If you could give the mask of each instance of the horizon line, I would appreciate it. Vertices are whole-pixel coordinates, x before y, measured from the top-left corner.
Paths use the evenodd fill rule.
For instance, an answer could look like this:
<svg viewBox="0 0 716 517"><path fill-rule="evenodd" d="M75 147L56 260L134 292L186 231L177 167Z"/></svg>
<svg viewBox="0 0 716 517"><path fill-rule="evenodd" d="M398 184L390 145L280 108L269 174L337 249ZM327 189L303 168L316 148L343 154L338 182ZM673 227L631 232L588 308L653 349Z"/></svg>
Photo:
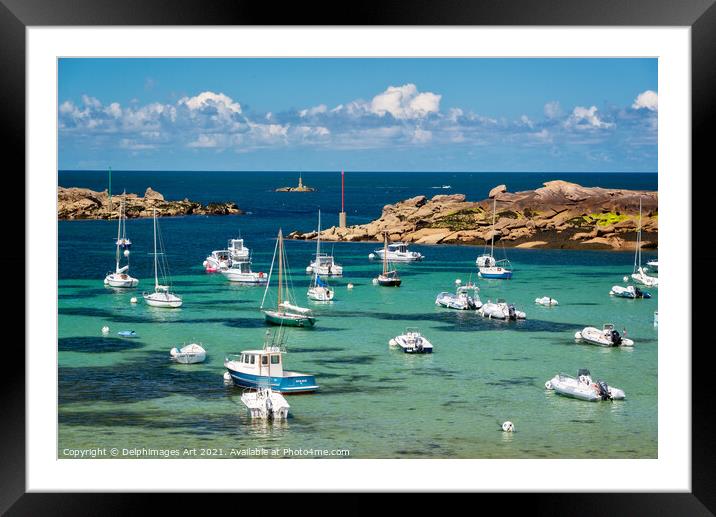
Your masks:
<svg viewBox="0 0 716 517"><path fill-rule="evenodd" d="M424 170L347 170L343 169L327 170L288 170L274 169L252 170L220 169L207 169L203 170L191 169L113 169L113 172L222 172L244 173L248 172L265 173L273 173L277 172L301 174L306 173L338 173L342 172L359 173L397 173L401 172L406 173L487 173L510 174L517 173L540 174L658 174L658 171L551 171L547 170L543 171L526 171L484 170L454 170L446 171ZM109 169L57 169L57 172L107 172Z"/></svg>

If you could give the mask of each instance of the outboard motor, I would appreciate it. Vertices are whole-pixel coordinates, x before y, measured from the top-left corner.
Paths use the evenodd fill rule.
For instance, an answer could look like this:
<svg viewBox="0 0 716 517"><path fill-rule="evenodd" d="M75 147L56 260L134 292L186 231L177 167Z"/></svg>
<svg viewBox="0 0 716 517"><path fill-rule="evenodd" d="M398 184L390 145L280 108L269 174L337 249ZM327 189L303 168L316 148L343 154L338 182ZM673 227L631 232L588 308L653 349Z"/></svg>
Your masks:
<svg viewBox="0 0 716 517"><path fill-rule="evenodd" d="M514 304L509 304L508 307L508 316L510 320L515 320L517 319L516 312Z"/></svg>
<svg viewBox="0 0 716 517"><path fill-rule="evenodd" d="M636 298L643 298L643 292L637 287L635 287L635 294Z"/></svg>
<svg viewBox="0 0 716 517"><path fill-rule="evenodd" d="M418 352L422 352L423 348L422 340L421 338L417 338L415 342L415 350Z"/></svg>
<svg viewBox="0 0 716 517"><path fill-rule="evenodd" d="M621 344L622 342L622 338L617 330L612 330L611 333L612 346L617 346Z"/></svg>
<svg viewBox="0 0 716 517"><path fill-rule="evenodd" d="M602 400L609 400L611 399L611 395L609 393L608 386L606 382L602 380L598 380L597 383L599 390L599 395L601 396Z"/></svg>

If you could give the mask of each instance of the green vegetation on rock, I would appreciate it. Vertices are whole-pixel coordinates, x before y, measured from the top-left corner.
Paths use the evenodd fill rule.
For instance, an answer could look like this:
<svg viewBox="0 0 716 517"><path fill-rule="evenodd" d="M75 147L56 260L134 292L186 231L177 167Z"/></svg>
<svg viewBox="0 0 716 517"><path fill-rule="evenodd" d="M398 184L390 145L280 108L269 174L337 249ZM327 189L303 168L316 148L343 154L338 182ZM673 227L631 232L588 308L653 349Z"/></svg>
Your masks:
<svg viewBox="0 0 716 517"><path fill-rule="evenodd" d="M589 224L595 224L598 226L602 226L604 227L616 224L629 218L628 216L612 212L607 212L605 213L594 213L583 216L583 219Z"/></svg>

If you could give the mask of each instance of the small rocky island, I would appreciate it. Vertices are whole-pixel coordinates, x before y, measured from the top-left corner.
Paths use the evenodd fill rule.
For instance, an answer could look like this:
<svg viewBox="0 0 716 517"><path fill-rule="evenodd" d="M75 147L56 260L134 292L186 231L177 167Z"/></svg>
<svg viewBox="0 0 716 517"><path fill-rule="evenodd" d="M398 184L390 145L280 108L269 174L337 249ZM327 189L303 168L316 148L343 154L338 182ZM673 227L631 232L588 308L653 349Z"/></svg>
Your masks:
<svg viewBox="0 0 716 517"><path fill-rule="evenodd" d="M298 186L294 187L281 187L274 190L277 192L312 192L316 191L316 189L302 184L302 176L299 176Z"/></svg>
<svg viewBox="0 0 716 517"><path fill-rule="evenodd" d="M559 180L544 183L543 187L534 190L510 193L504 184L491 190L487 199L475 202L466 200L463 194L437 195L429 199L425 196L418 196L384 207L380 218L367 224L347 227L331 227L321 232L321 241L381 241L383 232L388 232L391 241L402 241L423 244L463 244L482 245L490 241L492 234L493 200L496 200L496 222L494 228L495 241L511 247L531 248L536 247L553 248L629 250L635 248L639 217L639 203L642 202L642 247L655 249L658 245L658 193L654 191L642 191L586 187L573 183ZM294 231L287 236L294 239L316 239L316 231L304 233Z"/></svg>
<svg viewBox="0 0 716 517"><path fill-rule="evenodd" d="M133 218L152 217L153 211L156 207L158 217L190 215L222 215L243 214L242 210L233 202L210 203L205 205L185 199L180 201L167 201L161 193L155 191L150 187L144 192L144 197L139 197L136 193L115 195L110 199L107 190L99 192L84 188L70 188L58 187L58 197L57 212L59 220L90 219L108 219L117 218L119 205L122 198L125 199L125 213L127 218Z"/></svg>

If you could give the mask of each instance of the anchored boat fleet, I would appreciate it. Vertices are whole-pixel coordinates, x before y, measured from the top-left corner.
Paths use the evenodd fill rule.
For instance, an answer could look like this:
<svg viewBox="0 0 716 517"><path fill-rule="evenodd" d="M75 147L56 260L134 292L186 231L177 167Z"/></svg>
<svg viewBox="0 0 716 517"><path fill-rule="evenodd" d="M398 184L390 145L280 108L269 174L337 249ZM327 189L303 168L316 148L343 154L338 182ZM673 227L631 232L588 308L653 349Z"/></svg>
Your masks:
<svg viewBox="0 0 716 517"><path fill-rule="evenodd" d="M231 282L266 285L260 308L267 324L279 326L275 333L267 330L263 347L225 356L225 382L245 389L241 399L252 418L287 419L290 406L282 394L316 392L319 388L313 375L284 370L285 327L313 327L317 321L312 309L298 305L292 293L282 231L279 230L269 273L251 271L251 252L242 238L229 238L227 248L212 251L202 264L207 273L221 273ZM479 287L470 280L464 286L458 278L454 292L441 291L434 300L437 306L453 310L472 311L488 319L513 320L525 319L527 314L504 300L481 302ZM545 388L561 395L588 401L625 399L624 392L600 380L593 382L588 369L579 369L577 379L560 373L545 383ZM153 214L153 240L154 292L142 294L146 303L152 307L177 308L182 306L183 299L173 292L155 208ZM329 286L326 277L342 277L344 270L333 255L321 252L319 210L315 255L305 270L312 277L306 296L313 301L328 302L334 300L335 290ZM387 231L383 236L383 247L370 254L369 259L381 259L382 271L373 281L374 285L398 287L402 282L394 262L416 262L425 259L422 254L408 249L409 245L403 242L389 243ZM124 289L136 287L139 281L128 274L131 240L127 237L123 198L119 204L117 238L115 244L115 271L106 275L104 282L107 287ZM509 261L494 259L494 246L496 205L493 204L493 225L489 252L476 258L479 279L511 279L514 271ZM575 341L605 347L633 347L634 341L619 333L609 322L600 329L587 327L575 333ZM389 345L408 354L431 354L435 346L416 328L407 328L404 333L389 339ZM657 287L658 278L646 273L658 271L658 260L649 261L645 269L641 264L641 204L634 269L631 278L640 284ZM170 349L170 358L181 365L204 362L207 352L199 342ZM612 286L609 294L618 298L647 299L652 295L636 286ZM558 301L545 295L534 302L545 307L557 307ZM275 300L270 296L273 271L276 270ZM117 333L123 337L136 337L136 331L126 330ZM109 326L102 329L104 335L109 334ZM121 265L122 257L126 258L126 265Z"/></svg>

